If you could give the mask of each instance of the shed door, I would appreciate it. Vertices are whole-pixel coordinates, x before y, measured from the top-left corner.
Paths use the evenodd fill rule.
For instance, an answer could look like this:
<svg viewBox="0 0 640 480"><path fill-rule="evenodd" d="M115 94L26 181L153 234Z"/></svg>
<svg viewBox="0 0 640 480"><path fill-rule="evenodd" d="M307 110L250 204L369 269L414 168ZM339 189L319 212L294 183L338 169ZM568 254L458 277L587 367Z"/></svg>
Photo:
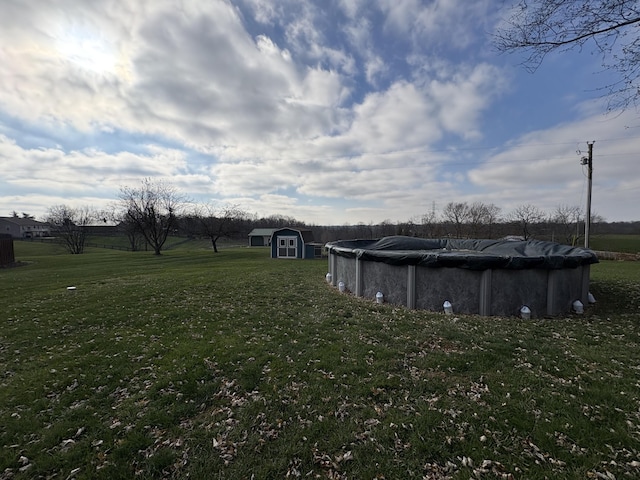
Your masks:
<svg viewBox="0 0 640 480"><path fill-rule="evenodd" d="M278 238L278 258L297 258L297 237L293 236L282 236Z"/></svg>

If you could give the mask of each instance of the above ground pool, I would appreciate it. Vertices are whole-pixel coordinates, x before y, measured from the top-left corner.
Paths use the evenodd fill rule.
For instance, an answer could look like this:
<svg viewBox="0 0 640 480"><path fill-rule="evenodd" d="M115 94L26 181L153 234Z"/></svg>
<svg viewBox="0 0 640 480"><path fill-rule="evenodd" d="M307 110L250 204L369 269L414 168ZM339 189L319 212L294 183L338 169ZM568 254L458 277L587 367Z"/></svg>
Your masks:
<svg viewBox="0 0 640 480"><path fill-rule="evenodd" d="M342 291L348 291L359 297L366 297L411 308L439 311L455 312L459 313L501 316L520 315L530 317L558 316L580 308L589 302L589 283L590 265L599 261L592 250L540 241L433 239L394 236L375 240L344 240L326 244L329 261L328 280Z"/></svg>

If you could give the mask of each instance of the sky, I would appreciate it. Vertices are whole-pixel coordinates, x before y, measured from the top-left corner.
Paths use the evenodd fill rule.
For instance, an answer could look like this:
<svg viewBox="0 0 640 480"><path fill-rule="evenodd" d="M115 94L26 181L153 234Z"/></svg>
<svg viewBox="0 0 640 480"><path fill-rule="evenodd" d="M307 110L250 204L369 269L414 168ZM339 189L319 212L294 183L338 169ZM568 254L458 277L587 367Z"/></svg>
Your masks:
<svg viewBox="0 0 640 480"><path fill-rule="evenodd" d="M500 54L492 45L492 35L509 14L509 0L171 0L52 0L45 2L1 0L0 17L0 217L22 211L43 219L51 206L110 208L124 187L138 187L145 178L170 184L194 203L235 206L259 216L284 215L317 225L402 222L441 212L448 202L481 202L498 206L504 216L521 205L533 205L550 214L560 206L587 208L587 171L580 161L594 141L592 211L608 221L640 221L640 113L634 109L609 112L601 88L615 79L588 43L582 50L549 55L534 74L522 68L523 56Z"/></svg>

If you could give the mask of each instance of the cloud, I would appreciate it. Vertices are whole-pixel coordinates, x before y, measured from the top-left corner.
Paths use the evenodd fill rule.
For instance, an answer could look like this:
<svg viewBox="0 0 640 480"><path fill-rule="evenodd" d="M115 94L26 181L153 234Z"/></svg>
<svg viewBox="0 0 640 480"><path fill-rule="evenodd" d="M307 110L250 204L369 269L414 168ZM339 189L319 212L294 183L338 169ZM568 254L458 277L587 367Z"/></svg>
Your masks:
<svg viewBox="0 0 640 480"><path fill-rule="evenodd" d="M3 15L0 37L3 45L3 57L0 68L0 105L6 110L32 121L44 121L52 124L69 122L79 129L87 130L98 124L106 125L116 123L123 105L121 92L131 79L128 57L131 45L130 40L122 31L127 22L115 23L110 13L103 9L105 4L95 4L63 2L48 2L38 6L23 2L11 2L9 15ZM130 10L126 7L119 11L123 18ZM74 12L72 16L67 13L67 8Z"/></svg>
<svg viewBox="0 0 640 480"><path fill-rule="evenodd" d="M427 42L433 47L463 49L473 45L478 39L478 31L490 31L485 21L492 18L492 8L496 8L491 2L482 0L471 2L464 0L436 0L429 2L425 2L418 0L382 0L379 5L386 18L385 28L389 31L401 36L408 28L414 43Z"/></svg>
<svg viewBox="0 0 640 480"><path fill-rule="evenodd" d="M189 1L177 16L171 2L141 2L137 12L120 2L113 2L125 10L120 14L107 11L104 4L81 4L72 20L63 12L72 3L52 3L39 12L28 6L15 7L14 20L5 35L18 34L9 41L7 64L11 64L11 72L0 76L0 103L4 109L31 121L71 124L78 129L117 128L174 139L196 147L216 143L271 142L279 137L308 138L330 133L340 123L352 89L349 78L356 73L353 58L340 47L331 46L315 24L319 14L313 4L301 3L296 10L300 15L286 24L288 48L280 47L274 39L262 34L252 38L246 30L239 10L226 1L208 2ZM449 104L441 116L447 130L458 124L468 131L470 121L465 115L468 102L480 100L462 89L469 84L472 91L477 79L471 78L468 83L432 83L433 95L459 99L453 104ZM353 44L359 43L363 57L362 72L372 85L388 68L381 56L372 52L366 39L367 22L351 28ZM284 14L278 9L251 3L257 16L265 21L274 21ZM317 66L304 66L294 63L289 48L319 62ZM399 110L415 117L403 100L412 101L400 94L388 101L400 101ZM87 68L92 48L97 70ZM391 98L401 82L396 81L385 96ZM90 51L81 59L76 53L88 46ZM371 100L355 108L362 111L371 107ZM48 18L35 26L32 18ZM419 101L414 108L430 107ZM450 88L458 88L455 98L451 95ZM385 107L390 112L394 105L388 103ZM404 87L405 95L410 94L410 87ZM369 129L381 128L371 122ZM357 28L363 38L357 40ZM29 92L48 92L42 95Z"/></svg>
<svg viewBox="0 0 640 480"><path fill-rule="evenodd" d="M61 4L46 4L40 13L27 6L17 8L10 27L0 36L8 44L0 77L0 107L30 121L70 124L81 131L98 127L118 128L141 133L159 135L192 144L235 143L267 139L284 131L305 135L316 135L325 132L333 118L330 108L343 101L347 92L333 71L316 68L307 68L293 65L289 51L262 34L253 38L245 31L239 12L226 1L201 2L189 1L177 16L172 2L140 2L140 12L128 12L125 3L114 2L125 9L117 19L104 10L104 4L83 4L72 20L68 19ZM91 51L82 57L75 54L88 46L95 49L104 70L88 68ZM34 23L33 19L44 15L49 19ZM127 21L126 14L132 14L136 21ZM112 56L110 63L103 57Z"/></svg>
<svg viewBox="0 0 640 480"><path fill-rule="evenodd" d="M172 179L183 172L186 166L186 156L183 151L150 145L146 147L148 153L144 155L127 152L120 152L116 154L108 154L94 148L67 152L58 148L44 148L24 149L3 135L0 135L0 159L4 165L17 164L21 168L7 169L3 175L3 182L10 188L14 189L19 186L26 192L33 194L37 192L64 192L68 196L100 192L107 197L125 183L135 181L145 177L163 177Z"/></svg>
<svg viewBox="0 0 640 480"><path fill-rule="evenodd" d="M627 198L640 184L635 176L629 178L628 173L636 168L638 132L626 127L636 121L635 112L624 112L616 116L604 117L599 114L590 114L577 121L558 125L548 129L531 132L514 140L511 145L490 156L479 167L469 170L468 177L472 184L483 189L502 193L494 196L496 202L511 208L523 203L532 203L549 212L562 203L583 206L586 198L586 168L580 165L581 158L587 155L587 142L598 138L594 145L594 201L594 210L598 211L598 205L619 205L613 210L609 209L606 215L612 220L637 217L632 201L619 202L621 194Z"/></svg>
<svg viewBox="0 0 640 480"><path fill-rule="evenodd" d="M473 123L485 106L496 79L487 74L488 70L481 66L455 78L462 85L440 83L436 86L429 84L422 89L413 84L403 81L392 84L388 90L367 95L362 103L354 105L343 121L333 135L320 137L309 140L302 136L273 142L260 151L217 150L218 161L210 174L215 178L214 188L225 196L240 195L249 191L257 195L269 194L288 189L294 189L301 194L322 198L346 198L358 200L377 200L383 203L410 194L414 188L420 193L425 185L436 185L442 169L450 160L447 155L423 153L446 134L457 134L466 138L476 132ZM452 92L457 92L455 101L446 103ZM456 116L460 116L459 124L451 123Z"/></svg>
<svg viewBox="0 0 640 480"><path fill-rule="evenodd" d="M238 197L228 199L228 204L235 205L241 205L246 211L255 213L259 216L266 217L270 216L277 212L282 215L299 219L308 218L313 218L315 223L319 225L331 225L342 224L349 221L348 217L342 209L336 209L333 205L318 203L303 203L297 198L286 195L265 194L258 197Z"/></svg>

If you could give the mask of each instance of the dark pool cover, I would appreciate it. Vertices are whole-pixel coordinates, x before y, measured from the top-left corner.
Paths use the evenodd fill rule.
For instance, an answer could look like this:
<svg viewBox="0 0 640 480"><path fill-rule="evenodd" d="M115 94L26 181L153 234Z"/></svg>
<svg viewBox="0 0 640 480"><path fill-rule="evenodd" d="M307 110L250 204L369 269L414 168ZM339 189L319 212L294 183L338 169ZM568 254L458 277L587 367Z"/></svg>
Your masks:
<svg viewBox="0 0 640 480"><path fill-rule="evenodd" d="M329 252L340 256L397 265L417 265L435 268L446 267L476 270L497 269L552 269L573 268L599 262L596 255L592 250L549 242L534 240L523 241L503 240L430 239L400 236L392 236L376 240L348 240L331 242L326 245Z"/></svg>

